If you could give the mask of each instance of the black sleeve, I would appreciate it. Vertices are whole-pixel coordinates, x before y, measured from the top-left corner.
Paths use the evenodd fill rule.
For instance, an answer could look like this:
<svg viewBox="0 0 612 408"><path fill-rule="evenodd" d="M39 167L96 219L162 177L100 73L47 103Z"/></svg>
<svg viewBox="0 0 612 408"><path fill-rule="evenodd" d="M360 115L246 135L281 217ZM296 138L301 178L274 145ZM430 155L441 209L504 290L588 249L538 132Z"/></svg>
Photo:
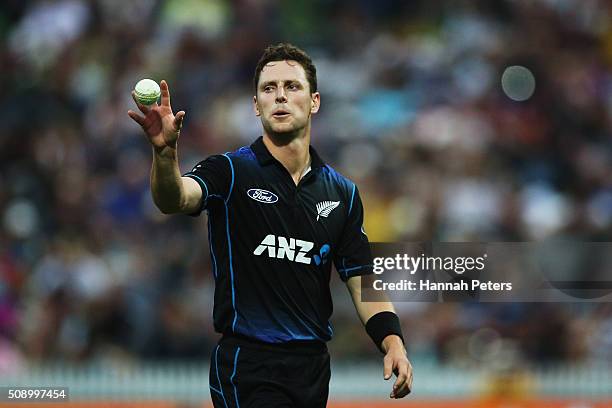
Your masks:
<svg viewBox="0 0 612 408"><path fill-rule="evenodd" d="M229 161L230 159L223 155L213 155L195 165L193 169L182 176L189 177L195 180L199 184L202 191L202 195L201 206L196 212L188 215L198 216L207 206L210 200L216 198L226 200L230 189L232 175Z"/></svg>
<svg viewBox="0 0 612 408"><path fill-rule="evenodd" d="M346 282L350 277L354 276L365 275L373 273L373 263L368 238L363 228L363 207L358 190L353 183L351 191L349 205L349 209L346 223L334 257L334 263L341 279Z"/></svg>

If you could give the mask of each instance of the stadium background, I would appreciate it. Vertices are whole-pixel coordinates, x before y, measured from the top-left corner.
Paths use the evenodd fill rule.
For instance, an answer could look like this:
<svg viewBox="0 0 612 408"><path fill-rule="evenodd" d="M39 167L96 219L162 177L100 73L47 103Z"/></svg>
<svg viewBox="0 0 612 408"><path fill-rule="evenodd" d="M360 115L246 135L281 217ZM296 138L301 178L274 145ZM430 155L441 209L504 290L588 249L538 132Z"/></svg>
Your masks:
<svg viewBox="0 0 612 408"><path fill-rule="evenodd" d="M143 77L169 81L174 109L188 112L178 148L183 172L203 157L247 144L261 133L251 109L251 81L255 64L266 44L290 41L309 51L317 66L323 108L313 119L313 143L328 162L359 184L366 211L366 228L372 241L539 241L553 238L608 242L612 226L612 3L603 0L405 1L396 0L358 1L101 0L3 1L0 9L0 385L69 386L73 401L124 402L139 406L202 406L208 399L206 362L217 337L211 325L212 285L205 218L161 215L152 204L148 184L151 151L139 128L127 117L132 86ZM607 302L549 304L398 303L415 375L414 396L388 406L604 407L612 405L612 308ZM335 339L329 344L334 364L330 406L385 406L390 385L383 383L381 359L359 323L345 287L333 277ZM528 68L535 79L535 93L523 102L511 100L501 87L502 72L514 64ZM517 77L512 85L524 90L530 77Z"/></svg>

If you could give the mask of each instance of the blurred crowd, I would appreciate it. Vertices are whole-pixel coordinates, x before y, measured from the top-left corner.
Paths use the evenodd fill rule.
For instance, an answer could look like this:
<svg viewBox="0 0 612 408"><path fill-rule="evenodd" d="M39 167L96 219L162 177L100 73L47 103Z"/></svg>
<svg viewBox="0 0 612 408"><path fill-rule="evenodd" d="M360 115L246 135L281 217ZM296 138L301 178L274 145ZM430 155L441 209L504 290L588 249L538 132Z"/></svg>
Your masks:
<svg viewBox="0 0 612 408"><path fill-rule="evenodd" d="M243 0L72 0L40 1L4 0L0 10L0 373L33 361L86 361L100 359L207 359L216 338L211 322L213 286L205 217L164 216L154 207L149 192L150 148L139 127L127 117L133 85L141 78L167 79L174 109L188 112L178 146L183 172L209 154L224 152L249 143L262 133L252 110L252 78L256 62L266 45L287 40L307 50L317 66L322 108L313 120L312 143L326 161L359 185L366 212L366 228L371 241L538 241L555 238L583 241L609 241L612 230L612 3L604 0L453 1ZM509 365L520 363L612 361L612 308L606 303L560 304L405 304L398 304L412 358L447 363ZM336 359L379 358L355 315L344 285L335 276L332 283L336 308L333 320L336 337L330 344ZM535 80L535 90L518 102L501 83L502 74L510 66L524 66ZM527 79L518 77L508 84L520 87Z"/></svg>

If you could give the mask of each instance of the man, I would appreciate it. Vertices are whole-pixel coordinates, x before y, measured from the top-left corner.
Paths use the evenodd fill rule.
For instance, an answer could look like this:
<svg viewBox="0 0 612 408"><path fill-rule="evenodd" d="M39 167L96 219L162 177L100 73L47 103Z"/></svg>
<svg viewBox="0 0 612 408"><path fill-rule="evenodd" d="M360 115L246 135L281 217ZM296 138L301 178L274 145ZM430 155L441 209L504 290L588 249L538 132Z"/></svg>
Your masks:
<svg viewBox="0 0 612 408"><path fill-rule="evenodd" d="M223 336L211 357L210 388L214 407L324 407L327 401L330 372L326 343L333 335L328 320L333 309L329 285L332 261L349 290L359 316L376 345L384 352L384 379L390 379L392 372L398 376L389 397L401 398L409 393L412 383L412 368L406 356L399 321L390 302L368 303L361 301L361 276L372 273L372 260L367 237L363 231L363 208L356 186L324 163L310 144L311 116L320 109L320 95L317 91L316 70L307 54L288 43L267 47L255 69L253 107L263 126L263 135L251 145L226 154L212 156L196 165L192 170L181 177L177 156L177 142L185 112L172 113L167 82L161 81L161 105L138 106L145 117L129 110L128 115L141 126L153 147L151 187L155 204L166 214L180 213L198 215L203 209L208 211L209 238L215 283L214 326Z"/></svg>

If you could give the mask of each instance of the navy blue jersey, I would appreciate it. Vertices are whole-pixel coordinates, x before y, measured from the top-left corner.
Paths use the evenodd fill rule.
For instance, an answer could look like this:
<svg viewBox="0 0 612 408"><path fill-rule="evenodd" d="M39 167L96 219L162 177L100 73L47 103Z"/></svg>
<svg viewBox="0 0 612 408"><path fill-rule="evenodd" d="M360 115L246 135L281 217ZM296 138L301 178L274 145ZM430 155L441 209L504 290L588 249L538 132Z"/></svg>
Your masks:
<svg viewBox="0 0 612 408"><path fill-rule="evenodd" d="M185 175L197 181L202 189L202 204L198 214L204 209L208 212L210 248L215 281L214 312L215 331L226 334L237 334L271 343L280 343L295 340L310 340L327 341L333 336L329 320L333 308L329 285L332 261L343 281L353 276L372 273L372 258L367 237L363 230L363 208L356 185L335 171L322 161L314 149L310 147L311 169L296 186L288 171L269 153L261 137L251 145L223 155L214 155L199 163Z"/></svg>

